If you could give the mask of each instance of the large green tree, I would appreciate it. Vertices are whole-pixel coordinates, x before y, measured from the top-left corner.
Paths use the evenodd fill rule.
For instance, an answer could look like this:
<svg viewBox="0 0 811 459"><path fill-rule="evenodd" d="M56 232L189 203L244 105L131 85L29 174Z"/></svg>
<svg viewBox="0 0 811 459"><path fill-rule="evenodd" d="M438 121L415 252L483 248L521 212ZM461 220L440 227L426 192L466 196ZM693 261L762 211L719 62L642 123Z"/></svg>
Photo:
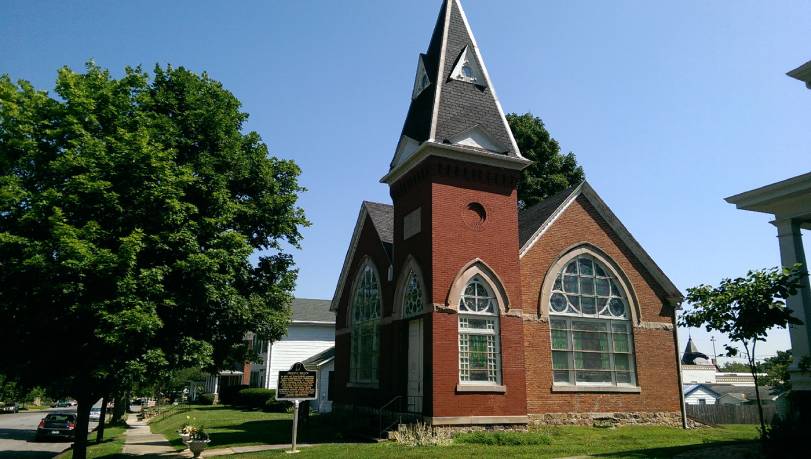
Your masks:
<svg viewBox="0 0 811 459"><path fill-rule="evenodd" d="M753 271L749 271L746 276L733 279L723 279L717 287L702 284L688 289L687 301L692 306L679 320L679 325L690 327L704 327L708 332L718 331L727 335L729 340L742 346L752 376L756 383L755 388L761 428L761 436L765 435L766 431L757 376L756 348L758 342L765 341L769 330L775 327L784 328L791 324L803 324L800 320L792 316L792 311L787 308L785 300L796 293L801 284L801 280L808 275L802 265L798 264L790 268L776 268ZM738 349L732 345L725 344L726 355L731 358L739 354Z"/></svg>
<svg viewBox="0 0 811 459"><path fill-rule="evenodd" d="M0 324L0 370L27 384L56 385L79 401L74 457L84 458L89 407L123 380L162 369L195 366L215 368L226 359L249 330L266 339L277 339L285 333L296 272L291 255L284 248L300 244L300 226L308 224L297 203L299 167L291 161L273 158L257 132L243 132L247 115L240 110L240 102L217 81L182 68L156 67L152 76L138 68L127 68L119 79L91 62L82 73L63 68L58 71L54 97L24 81L14 82L7 76L0 77ZM257 251L264 253L252 264L248 258Z"/></svg>
<svg viewBox="0 0 811 459"><path fill-rule="evenodd" d="M534 162L523 170L521 179L518 185L518 197L519 207L523 209L539 202L554 194L579 183L583 181L585 177L582 167L577 163L575 155L571 152L564 154L560 152L560 146L547 130L542 120L528 112L522 115L510 113L506 117L519 149L524 157Z"/></svg>

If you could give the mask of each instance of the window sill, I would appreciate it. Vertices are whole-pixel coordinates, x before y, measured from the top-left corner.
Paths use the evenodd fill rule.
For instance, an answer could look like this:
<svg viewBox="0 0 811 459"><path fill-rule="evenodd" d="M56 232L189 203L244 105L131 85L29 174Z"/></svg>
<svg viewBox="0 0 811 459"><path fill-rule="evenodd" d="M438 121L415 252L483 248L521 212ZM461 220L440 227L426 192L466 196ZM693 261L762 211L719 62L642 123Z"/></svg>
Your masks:
<svg viewBox="0 0 811 459"><path fill-rule="evenodd" d="M376 383L351 383L351 382L346 384L347 389L348 388L355 388L374 389L378 389L380 384Z"/></svg>
<svg viewBox="0 0 811 459"><path fill-rule="evenodd" d="M506 386L502 385L487 385L465 384L457 384L456 388L456 392L471 393L469 392L478 393L506 393Z"/></svg>
<svg viewBox="0 0 811 459"><path fill-rule="evenodd" d="M615 393L641 393L641 388L637 386L588 386L566 385L556 385L552 384L552 392L592 392Z"/></svg>

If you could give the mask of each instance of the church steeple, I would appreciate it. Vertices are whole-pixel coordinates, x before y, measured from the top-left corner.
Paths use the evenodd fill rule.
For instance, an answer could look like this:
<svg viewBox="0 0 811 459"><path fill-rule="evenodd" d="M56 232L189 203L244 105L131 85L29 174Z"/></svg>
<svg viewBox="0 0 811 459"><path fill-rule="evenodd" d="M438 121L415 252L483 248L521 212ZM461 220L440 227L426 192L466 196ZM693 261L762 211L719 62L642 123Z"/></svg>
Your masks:
<svg viewBox="0 0 811 459"><path fill-rule="evenodd" d="M697 361L697 359L703 359L708 362L709 358L706 354L700 352L697 347L694 343L691 336L689 337L682 358L682 364L689 364L706 363L701 361Z"/></svg>
<svg viewBox="0 0 811 459"><path fill-rule="evenodd" d="M530 163L521 156L494 90L493 85L459 0L444 0L426 53L419 55L411 102L389 173L382 181L389 182L393 171L404 166L420 150L428 146L450 146L459 151L468 150L477 157L503 158L512 163L511 168L522 168Z"/></svg>

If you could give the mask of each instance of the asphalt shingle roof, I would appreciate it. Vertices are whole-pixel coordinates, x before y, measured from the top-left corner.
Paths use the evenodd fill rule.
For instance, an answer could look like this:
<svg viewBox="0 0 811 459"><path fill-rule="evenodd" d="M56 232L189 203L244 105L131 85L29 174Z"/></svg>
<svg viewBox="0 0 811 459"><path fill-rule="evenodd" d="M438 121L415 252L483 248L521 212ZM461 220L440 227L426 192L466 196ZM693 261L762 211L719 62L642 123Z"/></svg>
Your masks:
<svg viewBox="0 0 811 459"><path fill-rule="evenodd" d="M463 50L468 47L467 59L480 68L484 68L484 63L480 62L476 52L474 38L468 28L458 2L454 0L444 0L426 53L420 55L426 72L431 82L411 103L403 126L402 135L407 136L421 143L431 139L432 127L435 132L433 141L440 143L450 143L450 139L477 126L482 129L506 151L498 152L515 158L521 157L514 144L512 136L494 94L492 80L474 84L450 78ZM436 98L437 87L441 93Z"/></svg>
<svg viewBox="0 0 811 459"><path fill-rule="evenodd" d="M330 300L295 298L291 306L292 310L292 319L295 323L297 321L310 322L335 322L335 313L330 310Z"/></svg>
<svg viewBox="0 0 811 459"><path fill-rule="evenodd" d="M568 197L572 194L579 184L559 192L532 206L521 211L518 216L519 224L519 246L523 247L526 242L533 236L540 226L544 224Z"/></svg>
<svg viewBox="0 0 811 459"><path fill-rule="evenodd" d="M388 204L378 203L367 201L363 201L368 213L382 242L391 244L393 241L393 206Z"/></svg>

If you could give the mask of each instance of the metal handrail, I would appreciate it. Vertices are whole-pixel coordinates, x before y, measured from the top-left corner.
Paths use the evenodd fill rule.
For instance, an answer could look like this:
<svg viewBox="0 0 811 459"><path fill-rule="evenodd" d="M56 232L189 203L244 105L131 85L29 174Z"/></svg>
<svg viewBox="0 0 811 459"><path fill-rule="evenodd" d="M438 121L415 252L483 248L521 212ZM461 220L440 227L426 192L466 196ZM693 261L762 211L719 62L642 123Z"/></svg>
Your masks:
<svg viewBox="0 0 811 459"><path fill-rule="evenodd" d="M399 400L403 398L403 395L398 395L393 398L383 405L378 409L379 423L378 437L382 437L384 431L383 424L383 416L386 408L393 404L394 402ZM386 429L390 428L392 424L387 426L386 425Z"/></svg>

